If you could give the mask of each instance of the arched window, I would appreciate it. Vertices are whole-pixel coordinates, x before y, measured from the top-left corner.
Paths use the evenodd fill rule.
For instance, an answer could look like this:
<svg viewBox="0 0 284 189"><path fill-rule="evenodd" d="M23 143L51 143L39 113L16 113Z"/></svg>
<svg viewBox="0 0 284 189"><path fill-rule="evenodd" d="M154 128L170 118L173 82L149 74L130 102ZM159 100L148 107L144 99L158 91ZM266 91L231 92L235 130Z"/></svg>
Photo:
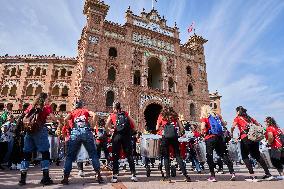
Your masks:
<svg viewBox="0 0 284 189"><path fill-rule="evenodd" d="M28 75L29 76L33 76L33 74L34 70L32 69L30 69Z"/></svg>
<svg viewBox="0 0 284 189"><path fill-rule="evenodd" d="M117 58L117 52L116 48L112 47L109 49L109 57L115 58L116 56Z"/></svg>
<svg viewBox="0 0 284 189"><path fill-rule="evenodd" d="M136 70L134 74L134 83L133 81L134 85L140 85L141 83L141 75L139 70Z"/></svg>
<svg viewBox="0 0 284 189"><path fill-rule="evenodd" d="M191 84L189 84L188 87L188 94L193 94L193 88Z"/></svg>
<svg viewBox="0 0 284 189"><path fill-rule="evenodd" d="M191 75L192 73L191 67L189 66L186 67L187 75Z"/></svg>
<svg viewBox="0 0 284 189"><path fill-rule="evenodd" d="M13 108L13 104L12 103L8 103L7 106L7 108L10 112Z"/></svg>
<svg viewBox="0 0 284 189"><path fill-rule="evenodd" d="M72 71L68 71L67 74L68 76L72 76Z"/></svg>
<svg viewBox="0 0 284 189"><path fill-rule="evenodd" d="M23 69L19 69L17 74L20 76L21 76L22 70Z"/></svg>
<svg viewBox="0 0 284 189"><path fill-rule="evenodd" d="M11 76L16 76L16 68L12 68L11 71Z"/></svg>
<svg viewBox="0 0 284 189"><path fill-rule="evenodd" d="M42 75L46 75L46 69L43 69L42 71Z"/></svg>
<svg viewBox="0 0 284 189"><path fill-rule="evenodd" d="M3 111L5 106L4 103L0 103L0 111Z"/></svg>
<svg viewBox="0 0 284 189"><path fill-rule="evenodd" d="M59 72L59 70L55 70L54 75L55 78L58 78Z"/></svg>
<svg viewBox="0 0 284 189"><path fill-rule="evenodd" d="M108 91L106 97L106 106L112 106L114 101L114 92L112 91Z"/></svg>
<svg viewBox="0 0 284 189"><path fill-rule="evenodd" d="M10 94L8 95L12 96L16 96L16 93L17 89L16 85L13 85L10 90Z"/></svg>
<svg viewBox="0 0 284 189"><path fill-rule="evenodd" d="M64 67L61 71L61 77L65 77L66 75L66 69Z"/></svg>
<svg viewBox="0 0 284 189"><path fill-rule="evenodd" d="M115 71L114 67L110 67L112 68L109 68L108 73L108 80L111 81L115 81L116 77L116 69Z"/></svg>
<svg viewBox="0 0 284 189"><path fill-rule="evenodd" d="M51 106L53 112L57 111L57 105L54 103L52 103Z"/></svg>
<svg viewBox="0 0 284 189"><path fill-rule="evenodd" d="M174 88L174 82L172 78L170 77L168 81L168 88L169 92L174 92L175 91Z"/></svg>
<svg viewBox="0 0 284 189"><path fill-rule="evenodd" d="M192 102L190 105L190 116L195 116L195 112L196 114L195 110L195 106Z"/></svg>
<svg viewBox="0 0 284 189"><path fill-rule="evenodd" d="M69 88L66 86L65 85L62 89L62 93L61 96L65 97L69 96L68 95Z"/></svg>
<svg viewBox="0 0 284 189"><path fill-rule="evenodd" d="M5 70L5 75L9 75L10 74L10 70L8 69Z"/></svg>
<svg viewBox="0 0 284 189"><path fill-rule="evenodd" d="M8 95L9 87L6 85L2 88L1 95L6 96Z"/></svg>
<svg viewBox="0 0 284 189"><path fill-rule="evenodd" d="M58 85L57 85L53 87L52 91L52 95L55 96L59 96L59 89Z"/></svg>
<svg viewBox="0 0 284 189"><path fill-rule="evenodd" d="M26 95L29 96L33 96L33 86L31 85L29 85L26 90Z"/></svg>
<svg viewBox="0 0 284 189"><path fill-rule="evenodd" d="M61 104L59 107L59 111L66 111L66 104Z"/></svg>
<svg viewBox="0 0 284 189"><path fill-rule="evenodd" d="M214 103L214 109L217 109L218 107L216 103Z"/></svg>
<svg viewBox="0 0 284 189"><path fill-rule="evenodd" d="M40 86L37 86L35 91L35 95L37 95L43 91L43 87L39 85Z"/></svg>
<svg viewBox="0 0 284 189"><path fill-rule="evenodd" d="M40 74L41 68L39 67L37 67L35 72L35 76L40 76Z"/></svg>

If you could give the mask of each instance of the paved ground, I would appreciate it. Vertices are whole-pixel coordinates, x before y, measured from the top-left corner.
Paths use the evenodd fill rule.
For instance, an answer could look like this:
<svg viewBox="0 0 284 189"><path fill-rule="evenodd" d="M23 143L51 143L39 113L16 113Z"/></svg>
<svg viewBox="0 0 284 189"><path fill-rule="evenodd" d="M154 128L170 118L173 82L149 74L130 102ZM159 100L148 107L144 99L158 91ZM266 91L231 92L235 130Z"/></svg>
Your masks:
<svg viewBox="0 0 284 189"><path fill-rule="evenodd" d="M149 188L154 189L163 189L172 188L179 189L183 188L190 189L195 189L197 188L204 189L208 188L213 189L236 189L234 188L243 189L283 189L284 181L265 181L254 183L244 181L245 176L247 176L247 169L243 166L234 166L237 173L237 181L226 181L230 178L230 174L217 175L218 182L212 183L206 181L208 174L203 174L199 175L194 173L191 171L189 172L194 182L189 183L183 182L183 177L179 175L172 179L172 183L167 183L160 181L161 177L160 172L158 171L156 166L151 173L151 177L147 178L145 174L145 169L141 166L137 166L139 182L136 183L130 182L130 176L129 172L121 171L119 179L120 179L120 183L114 184L110 183L111 172L107 171L102 172L104 177L107 182L100 185L94 182L94 174L91 170L90 166L86 166L86 177L82 178L77 176L77 170L73 169L71 178L70 176L70 184L66 186L59 184L62 176L62 166L58 166L52 165L50 173L53 180L54 180L55 184L51 186L45 186L44 188L49 189L66 188L72 189L91 188L118 189L144 189ZM27 185L23 187L19 187L17 184L19 177L19 171L13 171L9 170L5 171L0 171L0 189L19 188L43 188L39 183L42 175L38 166L37 166L30 169L27 181ZM260 169L256 169L257 175L262 176L264 172ZM274 169L272 171L273 175L277 175Z"/></svg>

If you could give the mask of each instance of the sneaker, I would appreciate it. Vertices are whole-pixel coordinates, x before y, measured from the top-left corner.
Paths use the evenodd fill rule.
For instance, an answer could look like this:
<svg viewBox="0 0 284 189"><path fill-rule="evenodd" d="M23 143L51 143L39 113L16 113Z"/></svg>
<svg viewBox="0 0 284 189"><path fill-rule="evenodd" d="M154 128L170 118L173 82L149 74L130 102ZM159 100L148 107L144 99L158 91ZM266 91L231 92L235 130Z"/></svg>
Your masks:
<svg viewBox="0 0 284 189"><path fill-rule="evenodd" d="M212 182L216 182L218 181L214 178L216 177L211 176L206 180Z"/></svg>
<svg viewBox="0 0 284 189"><path fill-rule="evenodd" d="M118 179L116 175L113 175L111 181L113 183L117 183L118 181Z"/></svg>
<svg viewBox="0 0 284 189"><path fill-rule="evenodd" d="M276 178L271 175L265 175L261 178L264 180L269 181L276 180L274 179Z"/></svg>
<svg viewBox="0 0 284 189"><path fill-rule="evenodd" d="M250 176L246 178L245 177L245 181L252 182L258 182L261 180L258 180L256 176Z"/></svg>
<svg viewBox="0 0 284 189"><path fill-rule="evenodd" d="M79 170L78 175L78 176L83 177L85 176L85 174L83 170Z"/></svg>
<svg viewBox="0 0 284 189"><path fill-rule="evenodd" d="M276 176L277 180L284 180L284 176L277 176L277 178Z"/></svg>
<svg viewBox="0 0 284 189"><path fill-rule="evenodd" d="M235 181L236 179L235 173L234 172L231 176L230 181Z"/></svg>
<svg viewBox="0 0 284 189"><path fill-rule="evenodd" d="M134 182L138 182L138 180L136 176L134 174L131 178L131 181Z"/></svg>

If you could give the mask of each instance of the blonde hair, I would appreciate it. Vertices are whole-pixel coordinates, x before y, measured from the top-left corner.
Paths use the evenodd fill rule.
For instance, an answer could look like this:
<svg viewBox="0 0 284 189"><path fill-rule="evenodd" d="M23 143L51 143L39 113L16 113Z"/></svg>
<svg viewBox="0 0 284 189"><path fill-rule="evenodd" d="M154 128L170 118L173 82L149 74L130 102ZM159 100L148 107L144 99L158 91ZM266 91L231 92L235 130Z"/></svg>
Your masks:
<svg viewBox="0 0 284 189"><path fill-rule="evenodd" d="M209 115L213 114L213 112L212 108L208 105L203 105L201 108L201 117L199 118L205 118L209 117Z"/></svg>

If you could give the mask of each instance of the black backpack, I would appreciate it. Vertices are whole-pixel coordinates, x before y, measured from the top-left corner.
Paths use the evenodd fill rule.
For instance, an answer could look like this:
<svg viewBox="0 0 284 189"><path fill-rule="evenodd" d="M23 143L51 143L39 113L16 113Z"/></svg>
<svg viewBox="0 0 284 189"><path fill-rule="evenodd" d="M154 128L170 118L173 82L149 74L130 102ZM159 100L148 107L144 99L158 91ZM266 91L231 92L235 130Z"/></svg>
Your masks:
<svg viewBox="0 0 284 189"><path fill-rule="evenodd" d="M178 138L178 135L176 127L174 123L172 122L168 122L164 127L164 137L168 139Z"/></svg>
<svg viewBox="0 0 284 189"><path fill-rule="evenodd" d="M24 119L28 120L27 121L25 126L25 130L29 133L35 133L40 130L41 126L42 128L44 123L44 120L41 119L40 114L42 111L42 109L40 108L32 108L28 114L26 115Z"/></svg>
<svg viewBox="0 0 284 189"><path fill-rule="evenodd" d="M130 134L130 121L128 117L129 116L126 116L125 112L118 112L120 113L116 113L116 129L117 133L122 134Z"/></svg>

